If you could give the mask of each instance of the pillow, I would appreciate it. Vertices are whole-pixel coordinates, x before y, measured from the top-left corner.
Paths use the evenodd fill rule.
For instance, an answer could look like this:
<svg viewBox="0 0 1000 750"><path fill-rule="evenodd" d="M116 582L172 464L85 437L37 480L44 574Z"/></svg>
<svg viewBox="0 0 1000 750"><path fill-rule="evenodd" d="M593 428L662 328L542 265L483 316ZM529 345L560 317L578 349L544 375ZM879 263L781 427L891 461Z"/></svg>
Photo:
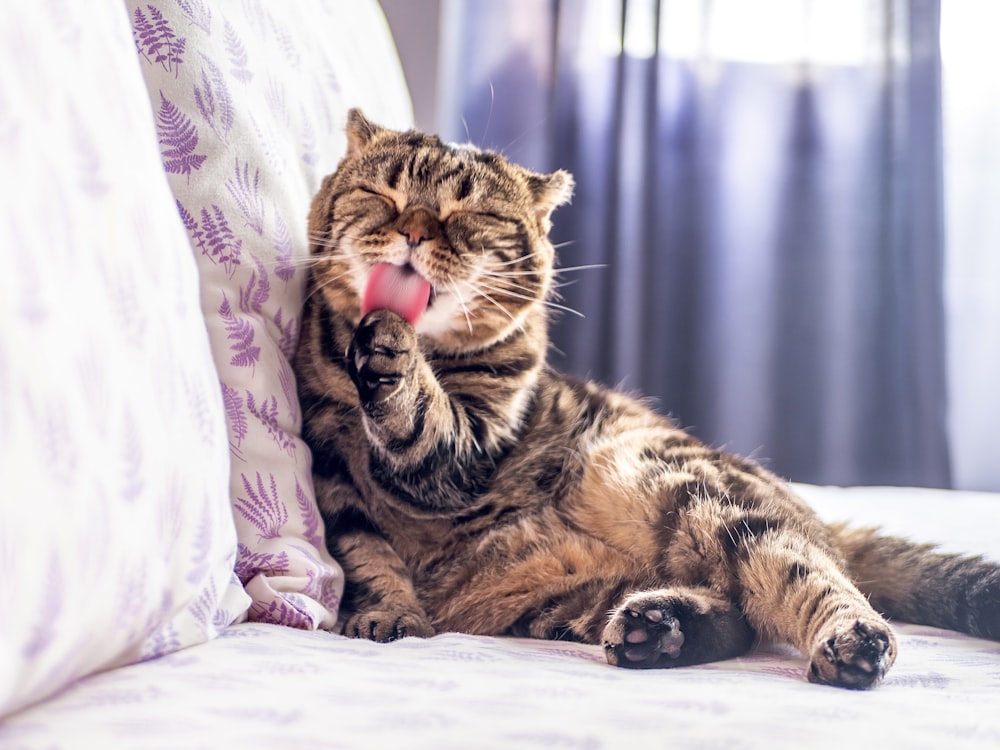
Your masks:
<svg viewBox="0 0 1000 750"><path fill-rule="evenodd" d="M413 118L401 71L380 7L372 0L278 3L254 1L210 5L198 0L126 0L137 51L159 135L161 157L200 270L203 309L220 378L228 424L232 468L230 488L239 541L236 569L253 601L250 619L307 628L334 627L344 578L325 549L323 525L314 500L309 450L299 438L301 421L294 376L289 363L296 346L307 266L306 218L312 197L325 174L334 170L347 145L343 131L349 106L362 106L374 119L405 128Z"/></svg>
<svg viewBox="0 0 1000 750"><path fill-rule="evenodd" d="M4 165L0 206L0 387L0 591L0 716L39 700L88 673L152 657L209 639L244 613L250 602L233 573L236 539L228 495L229 458L222 401L200 307L196 267L161 167L156 135L125 14L117 0L81 4L15 3L6 8L0 33L0 162Z"/></svg>

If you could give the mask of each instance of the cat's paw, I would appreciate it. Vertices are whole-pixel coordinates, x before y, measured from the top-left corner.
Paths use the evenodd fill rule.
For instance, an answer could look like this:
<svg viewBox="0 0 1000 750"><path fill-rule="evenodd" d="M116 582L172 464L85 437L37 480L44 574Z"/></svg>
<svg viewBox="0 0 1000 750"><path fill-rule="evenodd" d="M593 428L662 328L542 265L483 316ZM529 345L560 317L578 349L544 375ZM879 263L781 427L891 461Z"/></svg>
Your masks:
<svg viewBox="0 0 1000 750"><path fill-rule="evenodd" d="M675 667L686 638L682 628L678 603L669 598L652 595L639 594L631 597L615 611L603 634L603 644L608 662L613 665L634 668Z"/></svg>
<svg viewBox="0 0 1000 750"><path fill-rule="evenodd" d="M348 351L348 365L349 373L357 388L360 400L364 404L378 403L386 400L396 392L404 380L414 369L416 360L417 338L413 327L404 319L391 310L373 310L363 318L359 324Z"/></svg>
<svg viewBox="0 0 1000 750"><path fill-rule="evenodd" d="M864 689L873 687L879 683L896 658L896 641L891 629L884 621L859 619L852 622L840 623L825 633L811 655L808 679L812 682L854 689Z"/></svg>
<svg viewBox="0 0 1000 750"><path fill-rule="evenodd" d="M343 632L348 637L366 639L383 643L397 640L409 636L425 638L435 635L434 630L423 613L388 609L376 609L354 614L346 622Z"/></svg>

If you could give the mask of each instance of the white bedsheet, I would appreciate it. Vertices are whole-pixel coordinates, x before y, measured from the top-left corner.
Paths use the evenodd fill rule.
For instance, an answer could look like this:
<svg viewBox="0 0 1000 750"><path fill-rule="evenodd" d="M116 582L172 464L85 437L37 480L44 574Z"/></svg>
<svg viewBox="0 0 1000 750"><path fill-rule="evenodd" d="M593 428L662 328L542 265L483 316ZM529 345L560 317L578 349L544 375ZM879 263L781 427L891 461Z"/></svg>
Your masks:
<svg viewBox="0 0 1000 750"><path fill-rule="evenodd" d="M0 748L391 748L666 748L845 747L915 748L1000 747L1000 644L924 627L900 625L900 657L882 686L872 691L855 692L811 685L805 681L806 659L784 646L764 646L745 658L699 667L660 671L632 671L606 666L600 648L565 643L443 635L427 640L410 639L384 645L266 625L238 625L215 641L155 660L88 678L49 702L23 712L0 724ZM938 540L953 548L980 540L979 550L997 557L1000 495L900 490L802 488L826 518L847 517Z"/></svg>

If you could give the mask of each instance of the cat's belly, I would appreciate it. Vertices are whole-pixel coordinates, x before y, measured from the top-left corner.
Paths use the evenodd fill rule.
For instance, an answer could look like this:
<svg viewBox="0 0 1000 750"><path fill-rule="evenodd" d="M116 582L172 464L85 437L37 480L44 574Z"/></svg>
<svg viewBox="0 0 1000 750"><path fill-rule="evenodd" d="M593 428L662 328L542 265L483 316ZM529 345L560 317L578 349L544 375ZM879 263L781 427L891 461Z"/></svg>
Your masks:
<svg viewBox="0 0 1000 750"><path fill-rule="evenodd" d="M507 633L521 619L589 586L608 581L628 581L632 586L653 580L652 571L642 560L569 526L550 509L490 531L460 549L453 549L449 558L440 562L436 568L423 571L415 580L418 596L438 630L488 634Z"/></svg>

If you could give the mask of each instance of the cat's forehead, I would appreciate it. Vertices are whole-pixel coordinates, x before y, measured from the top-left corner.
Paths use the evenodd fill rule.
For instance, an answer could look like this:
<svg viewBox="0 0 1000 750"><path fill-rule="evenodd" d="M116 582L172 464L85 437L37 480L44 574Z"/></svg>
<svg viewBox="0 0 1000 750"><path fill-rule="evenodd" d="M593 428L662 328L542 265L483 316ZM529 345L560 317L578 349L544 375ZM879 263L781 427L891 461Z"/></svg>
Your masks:
<svg viewBox="0 0 1000 750"><path fill-rule="evenodd" d="M466 144L447 143L433 136L409 137L404 136L384 144L377 151L367 154L361 166L359 177L376 183L399 199L416 200L435 205L463 202L491 203L499 201L508 204L521 202L528 196L523 180L518 179L514 168L501 155Z"/></svg>

